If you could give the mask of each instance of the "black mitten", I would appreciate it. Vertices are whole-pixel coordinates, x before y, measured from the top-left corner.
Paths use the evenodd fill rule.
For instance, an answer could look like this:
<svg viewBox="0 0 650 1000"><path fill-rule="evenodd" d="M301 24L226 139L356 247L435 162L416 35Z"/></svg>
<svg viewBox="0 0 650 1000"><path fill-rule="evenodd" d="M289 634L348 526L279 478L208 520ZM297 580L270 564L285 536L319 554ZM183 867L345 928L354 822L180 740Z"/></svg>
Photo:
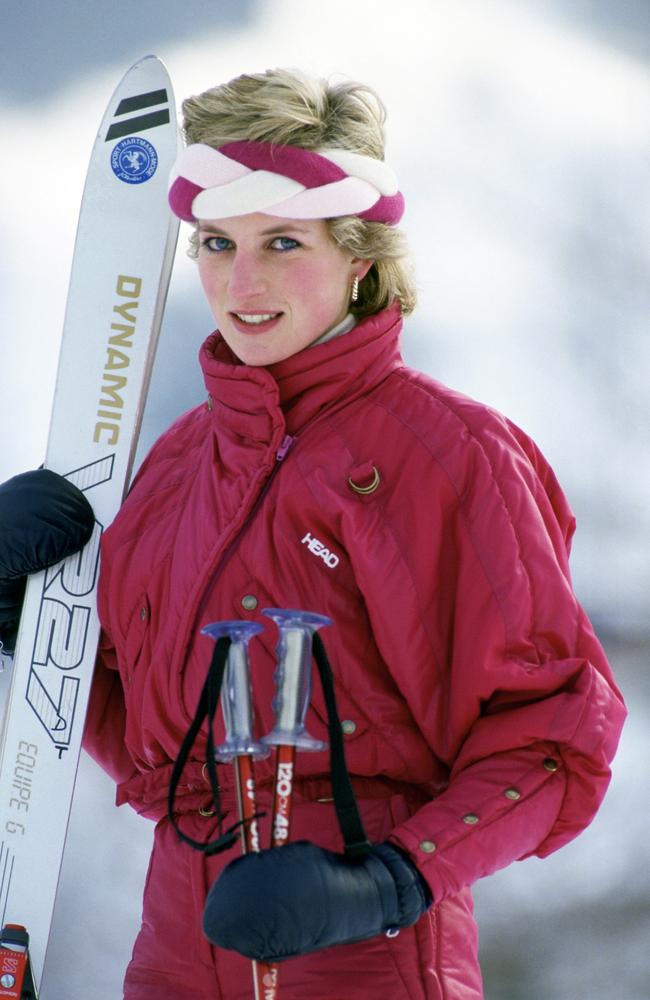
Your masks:
<svg viewBox="0 0 650 1000"><path fill-rule="evenodd" d="M271 961L308 953L334 945L364 940L388 931L396 932L415 923L432 902L428 886L416 868L399 849L387 842L373 845L363 859L354 861L304 840L281 847L246 855L229 864L210 890L203 915L203 928L207 937L217 946L236 951L251 959Z"/></svg>
<svg viewBox="0 0 650 1000"><path fill-rule="evenodd" d="M91 506L82 492L65 478L49 470L40 469L15 476L0 486L0 638L6 651L13 651L22 604L27 576L54 564L82 548L91 537L94 525L94 516Z"/></svg>

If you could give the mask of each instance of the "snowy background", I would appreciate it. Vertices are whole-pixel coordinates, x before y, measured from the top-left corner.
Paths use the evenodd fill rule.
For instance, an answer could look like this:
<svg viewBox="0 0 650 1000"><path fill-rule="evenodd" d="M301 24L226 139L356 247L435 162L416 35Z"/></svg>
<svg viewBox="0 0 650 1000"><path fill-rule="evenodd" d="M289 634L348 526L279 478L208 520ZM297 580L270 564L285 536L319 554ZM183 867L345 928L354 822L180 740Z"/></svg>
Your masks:
<svg viewBox="0 0 650 1000"><path fill-rule="evenodd" d="M407 325L404 347L408 362L501 410L531 433L553 464L579 518L572 567L576 588L609 651L631 710L609 797L593 825L577 842L545 862L528 861L481 883L476 890L487 1000L643 1000L650 980L650 858L648 769L650 610L649 504L650 352L647 269L650 244L648 161L650 6L646 0L408 0L398 3L291 0L203 0L88 3L84 0L2 0L0 52L0 334L2 349L0 481L43 461L79 199L95 132L111 91L130 64L151 51L165 59L178 99L244 72L285 65L362 79L378 88L389 108L389 159L400 177L420 290L420 309ZM113 809L113 785L83 756L41 1000L116 1000L137 924L152 827L129 812ZM204 396L195 353L211 326L182 232L139 455L172 419Z"/></svg>

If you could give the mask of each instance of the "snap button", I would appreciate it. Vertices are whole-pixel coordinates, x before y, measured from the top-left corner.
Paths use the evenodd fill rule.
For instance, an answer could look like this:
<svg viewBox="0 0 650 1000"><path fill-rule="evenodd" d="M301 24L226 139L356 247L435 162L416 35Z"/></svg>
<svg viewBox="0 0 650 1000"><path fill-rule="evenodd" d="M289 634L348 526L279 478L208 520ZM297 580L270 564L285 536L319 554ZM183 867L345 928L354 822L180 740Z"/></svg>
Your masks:
<svg viewBox="0 0 650 1000"><path fill-rule="evenodd" d="M248 594L243 597L241 601L242 606L245 610L250 611L255 610L258 605L258 600L254 595Z"/></svg>
<svg viewBox="0 0 650 1000"><path fill-rule="evenodd" d="M419 843L419 848L425 853L433 853L436 849L436 845L433 841L429 840L424 840Z"/></svg>
<svg viewBox="0 0 650 1000"><path fill-rule="evenodd" d="M462 822L468 825L476 825L479 821L479 817L474 813L468 813L462 817Z"/></svg>
<svg viewBox="0 0 650 1000"><path fill-rule="evenodd" d="M559 764L555 759L551 758L546 758L543 762L543 766L547 771L552 773L556 772L559 768Z"/></svg>
<svg viewBox="0 0 650 1000"><path fill-rule="evenodd" d="M509 788L504 791L505 797L510 800L515 801L521 799L521 793L517 789L513 788Z"/></svg>
<svg viewBox="0 0 650 1000"><path fill-rule="evenodd" d="M341 726L342 732L346 735L352 735L356 731L357 727L356 723L352 720L344 720L341 722Z"/></svg>
<svg viewBox="0 0 650 1000"><path fill-rule="evenodd" d="M140 619L144 622L147 618L147 611L146 607L142 606L140 610Z"/></svg>

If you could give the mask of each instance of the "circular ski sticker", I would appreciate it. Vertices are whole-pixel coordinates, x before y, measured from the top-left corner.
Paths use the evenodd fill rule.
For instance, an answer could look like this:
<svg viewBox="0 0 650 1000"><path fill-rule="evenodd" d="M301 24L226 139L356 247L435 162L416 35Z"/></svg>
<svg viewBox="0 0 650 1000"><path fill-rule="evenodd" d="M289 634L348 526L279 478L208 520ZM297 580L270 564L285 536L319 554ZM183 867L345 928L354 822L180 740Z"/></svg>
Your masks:
<svg viewBox="0 0 650 1000"><path fill-rule="evenodd" d="M123 139L113 149L111 156L111 166L114 173L121 181L131 184L139 184L147 181L154 175L158 165L158 158L155 148L145 139L136 136Z"/></svg>

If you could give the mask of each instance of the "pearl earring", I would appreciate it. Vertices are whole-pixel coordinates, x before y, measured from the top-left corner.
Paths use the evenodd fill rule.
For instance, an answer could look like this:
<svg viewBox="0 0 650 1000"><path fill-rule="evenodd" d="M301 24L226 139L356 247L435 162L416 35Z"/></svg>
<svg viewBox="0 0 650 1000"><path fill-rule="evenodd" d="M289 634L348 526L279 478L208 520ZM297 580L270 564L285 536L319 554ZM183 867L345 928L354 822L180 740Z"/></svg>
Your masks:
<svg viewBox="0 0 650 1000"><path fill-rule="evenodd" d="M354 275L351 291L351 302L353 303L358 300L359 290L359 279L358 275Z"/></svg>

